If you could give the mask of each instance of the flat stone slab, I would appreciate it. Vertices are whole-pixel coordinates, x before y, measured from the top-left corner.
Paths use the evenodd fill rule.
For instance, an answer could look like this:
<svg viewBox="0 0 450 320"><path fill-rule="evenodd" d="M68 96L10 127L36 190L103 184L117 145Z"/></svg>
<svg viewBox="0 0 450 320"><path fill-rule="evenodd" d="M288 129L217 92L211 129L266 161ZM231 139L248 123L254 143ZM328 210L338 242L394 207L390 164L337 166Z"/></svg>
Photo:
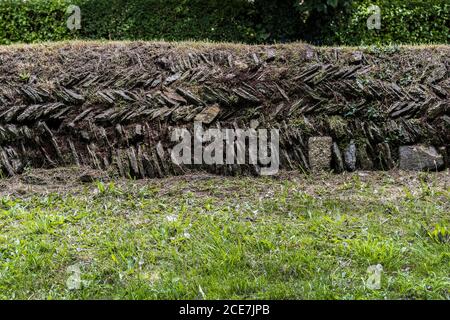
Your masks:
<svg viewBox="0 0 450 320"><path fill-rule="evenodd" d="M402 146L399 148L400 166L400 170L412 171L435 170L441 169L444 165L444 159L442 155L438 153L436 149L432 146L418 145L414 145L412 146Z"/></svg>
<svg viewBox="0 0 450 320"><path fill-rule="evenodd" d="M356 170L356 165L357 157L356 153L357 149L354 141L352 140L345 151L344 156L345 166L347 170L352 172Z"/></svg>
<svg viewBox="0 0 450 320"><path fill-rule="evenodd" d="M309 159L310 167L312 171L328 171L331 169L332 153L332 149L333 141L331 137L312 137L308 139L309 153Z"/></svg>
<svg viewBox="0 0 450 320"><path fill-rule="evenodd" d="M206 108L197 115L194 120L196 122L201 122L205 124L209 124L213 122L216 119L220 112L220 107L216 104L214 105Z"/></svg>
<svg viewBox="0 0 450 320"><path fill-rule="evenodd" d="M335 168L334 168L336 173L341 173L345 170L343 157L338 145L336 142L334 142L332 148L332 152L334 160Z"/></svg>

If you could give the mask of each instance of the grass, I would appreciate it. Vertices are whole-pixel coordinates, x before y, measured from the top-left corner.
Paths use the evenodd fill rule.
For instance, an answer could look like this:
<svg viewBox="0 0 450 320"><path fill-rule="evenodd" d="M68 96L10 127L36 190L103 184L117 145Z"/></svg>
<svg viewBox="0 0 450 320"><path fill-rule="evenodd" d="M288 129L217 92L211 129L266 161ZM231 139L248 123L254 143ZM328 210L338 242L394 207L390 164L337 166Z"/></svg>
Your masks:
<svg viewBox="0 0 450 320"><path fill-rule="evenodd" d="M314 46L308 43L302 41L287 43L264 44L254 45L236 42L219 42L207 40L199 41L192 40L180 41L168 41L162 39L153 41L131 40L123 40L119 41L105 40L78 40L46 41L35 43L14 43L6 45L1 43L0 47L0 51L19 50L33 49L56 48L67 46L71 46L75 48L102 46L124 46L136 44L164 46L168 46L179 49L202 50L209 48L220 49L232 49L245 52L252 48L258 48L271 47L281 49L291 49L295 50L309 48L314 48L326 50L338 48L351 51L358 50L369 53L390 52L395 52L401 49L409 50L440 49L446 49L450 46L448 44L436 43L425 44L421 43L413 43L377 45L345 46Z"/></svg>
<svg viewBox="0 0 450 320"><path fill-rule="evenodd" d="M450 223L450 202L449 171L438 174L400 174L374 173L369 175L351 174L341 176L324 174L317 177L289 173L281 178L224 178L205 175L159 180L130 181L120 180L70 186L63 190L31 192L25 184L13 190L3 190L0 206L0 299L330 299L450 299L450 240L448 232ZM370 289L366 284L370 275L366 270L377 263L383 267L380 290Z"/></svg>

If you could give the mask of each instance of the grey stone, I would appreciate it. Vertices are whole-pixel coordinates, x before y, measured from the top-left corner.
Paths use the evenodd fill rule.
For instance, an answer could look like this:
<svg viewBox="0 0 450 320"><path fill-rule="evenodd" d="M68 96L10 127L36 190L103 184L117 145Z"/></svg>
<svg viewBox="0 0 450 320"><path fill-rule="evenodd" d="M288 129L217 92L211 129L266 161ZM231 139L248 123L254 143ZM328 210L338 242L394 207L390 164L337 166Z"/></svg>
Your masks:
<svg viewBox="0 0 450 320"><path fill-rule="evenodd" d="M9 176L14 176L15 174L15 172L9 161L7 154L0 146L0 156L1 162L4 168L6 168L6 170Z"/></svg>
<svg viewBox="0 0 450 320"><path fill-rule="evenodd" d="M174 82L180 78L181 77L181 73L179 72L176 73L166 78L166 80L164 82L165 85L168 85Z"/></svg>
<svg viewBox="0 0 450 320"><path fill-rule="evenodd" d="M260 103L260 99L253 95L247 91L241 88L237 88L239 89L234 89L233 92L240 98L245 101L252 103Z"/></svg>
<svg viewBox="0 0 450 320"><path fill-rule="evenodd" d="M188 122L195 118L195 116L203 110L203 107L199 107L192 109L191 107L188 111L188 114L185 116L183 120L187 122Z"/></svg>
<svg viewBox="0 0 450 320"><path fill-rule="evenodd" d="M132 92L120 90L113 90L114 93L118 96L129 102L132 102L138 100L138 97L133 94Z"/></svg>
<svg viewBox="0 0 450 320"><path fill-rule="evenodd" d="M399 148L400 164L400 169L403 170L413 171L432 170L438 170L444 166L444 159L442 155L438 153L436 149L432 146L427 146L418 144L420 145L406 146L402 146Z"/></svg>
<svg viewBox="0 0 450 320"><path fill-rule="evenodd" d="M196 115L194 121L199 122L206 123L204 124L209 124L211 123L216 119L220 112L220 106L216 104L214 105L206 108Z"/></svg>
<svg viewBox="0 0 450 320"><path fill-rule="evenodd" d="M442 120L443 124L444 122L447 127L448 129L450 126L450 117L446 115L445 115L441 117L440 116L440 120Z"/></svg>
<svg viewBox="0 0 450 320"><path fill-rule="evenodd" d="M141 137L143 134L143 129L142 125L138 124L135 127L135 135L139 137Z"/></svg>
<svg viewBox="0 0 450 320"><path fill-rule="evenodd" d="M63 88L63 90L74 102L81 103L85 101L85 100L84 96L77 93L76 92L66 88Z"/></svg>
<svg viewBox="0 0 450 320"><path fill-rule="evenodd" d="M312 137L308 139L309 151L309 161L311 170L314 171L330 170L331 166L332 154L332 146L333 142L331 137Z"/></svg>
<svg viewBox="0 0 450 320"><path fill-rule="evenodd" d="M90 140L90 136L88 132L86 130L82 130L81 132L80 130L80 135L83 140L88 141Z"/></svg>
<svg viewBox="0 0 450 320"><path fill-rule="evenodd" d="M358 167L363 170L373 170L374 165L372 160L369 155L367 149L367 148L369 144L367 141L364 143L358 144L357 149L357 159Z"/></svg>
<svg viewBox="0 0 450 320"><path fill-rule="evenodd" d="M257 55L255 54L257 53L253 53L252 56L253 60L257 66L258 65L261 63Z"/></svg>
<svg viewBox="0 0 450 320"><path fill-rule="evenodd" d="M356 169L356 159L357 161L356 152L356 146L354 141L352 140L345 151L344 156L345 165L347 170L350 171L355 171Z"/></svg>
<svg viewBox="0 0 450 320"><path fill-rule="evenodd" d="M438 152L443 155L444 162L444 166L447 167L449 167L449 151L446 149L449 149L450 151L450 148L442 147L440 147Z"/></svg>
<svg viewBox="0 0 450 320"><path fill-rule="evenodd" d="M381 168L385 170L387 170L392 169L395 165L395 164L392 158L390 147L388 143L384 142L377 145L376 148L378 152L378 156L380 163Z"/></svg>
<svg viewBox="0 0 450 320"><path fill-rule="evenodd" d="M166 152L163 145L161 141L159 141L156 147L156 153L160 161L161 165L161 169L167 174L169 173L169 165L166 158Z"/></svg>
<svg viewBox="0 0 450 320"><path fill-rule="evenodd" d="M178 88L177 87L176 92L188 102L197 106L199 106L203 105L203 103L199 98L189 91L188 90L184 90L180 88Z"/></svg>
<svg viewBox="0 0 450 320"><path fill-rule="evenodd" d="M139 169L137 161L135 149L132 147L130 147L127 153L130 166L131 172L133 175L134 176L138 176L139 174Z"/></svg>
<svg viewBox="0 0 450 320"><path fill-rule="evenodd" d="M182 106L180 107L179 107L172 112L171 117L172 121L176 122L181 120L192 113L193 106ZM193 117L192 115L192 119L195 115L195 113Z"/></svg>
<svg viewBox="0 0 450 320"><path fill-rule="evenodd" d="M80 166L80 163L79 159L74 143L69 139L68 141L70 149L72 154L73 160L77 166Z"/></svg>
<svg viewBox="0 0 450 320"><path fill-rule="evenodd" d="M445 114L449 109L450 111L450 104L446 104L442 102L438 102L437 104L431 107L427 110L426 114L429 119L434 119L441 115Z"/></svg>
<svg viewBox="0 0 450 320"><path fill-rule="evenodd" d="M334 168L337 173L340 173L344 171L345 170L344 165L342 154L336 142L333 143L332 151L335 168Z"/></svg>
<svg viewBox="0 0 450 320"><path fill-rule="evenodd" d="M174 101L180 104L187 104L187 103L186 99L185 99L178 94L174 92L170 91L166 91L165 93L164 91L164 96L169 99Z"/></svg>

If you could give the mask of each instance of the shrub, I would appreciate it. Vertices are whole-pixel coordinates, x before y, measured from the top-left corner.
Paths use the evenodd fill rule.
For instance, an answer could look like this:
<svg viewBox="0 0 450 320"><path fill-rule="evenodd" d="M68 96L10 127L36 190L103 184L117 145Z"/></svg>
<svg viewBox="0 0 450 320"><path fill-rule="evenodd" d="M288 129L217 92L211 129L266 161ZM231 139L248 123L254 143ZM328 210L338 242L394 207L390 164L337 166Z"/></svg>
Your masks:
<svg viewBox="0 0 450 320"><path fill-rule="evenodd" d="M250 20L251 6L247 1L237 0L231 0L226 2L219 0L209 0L205 6L205 1L198 0L88 0L82 3L81 8L83 15L83 26L82 33L84 37L95 39L103 38L120 40L125 39L136 39L149 40L153 39L182 40L193 39L198 40L205 39L227 41L251 41L256 39Z"/></svg>
<svg viewBox="0 0 450 320"><path fill-rule="evenodd" d="M275 2L271 0L256 0L253 4L247 0L134 0L85 0L81 7L84 17L83 35L88 38L129 39L137 39L148 40L152 39L183 40L191 39L198 40L229 41L255 43L279 41L289 41L299 39L301 21L299 13L293 10L296 0L287 0Z"/></svg>
<svg viewBox="0 0 450 320"><path fill-rule="evenodd" d="M430 0L426 1L410 0L305 0L301 6L299 0L256 0L252 3L246 0L53 0L0 0L0 44L19 42L53 41L78 38L86 39L141 40L163 39L168 40L207 40L228 42L263 43L296 41L301 39L317 44L337 44L348 45L396 43L449 43L450 37L449 23L450 5L447 0ZM66 26L68 15L66 11L70 4L80 5L82 16L82 29L71 33ZM368 9L370 5L379 5L382 11L382 30L368 30L366 24L368 17L372 14Z"/></svg>
<svg viewBox="0 0 450 320"><path fill-rule="evenodd" d="M401 43L409 43L413 44L422 43L449 43L450 37L450 2L447 0L367 0L357 0L328 16L330 20L328 27L322 30L321 38L328 44L363 45L378 44ZM381 29L377 30L376 29L370 30L367 27L367 20L374 12L369 10L370 5L376 5L380 7L381 11Z"/></svg>
<svg viewBox="0 0 450 320"><path fill-rule="evenodd" d="M55 41L70 38L71 34L70 30L66 27L66 11L71 2L68 0L0 0L0 44L7 44L15 42L24 42Z"/></svg>

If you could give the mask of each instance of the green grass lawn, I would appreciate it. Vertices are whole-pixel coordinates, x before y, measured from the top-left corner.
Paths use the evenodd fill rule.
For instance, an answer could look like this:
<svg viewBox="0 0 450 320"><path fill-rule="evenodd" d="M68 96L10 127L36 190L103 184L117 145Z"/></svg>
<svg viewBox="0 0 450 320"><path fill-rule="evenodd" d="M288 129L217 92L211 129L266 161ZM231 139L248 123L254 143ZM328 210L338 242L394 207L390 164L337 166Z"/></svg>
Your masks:
<svg viewBox="0 0 450 320"><path fill-rule="evenodd" d="M153 180L132 181L120 180L82 184L68 178L55 179L50 185L45 180L54 173L43 172L37 181L18 177L1 181L0 228L0 298L7 299L349 299L450 299L450 176L448 171L435 174L394 172L382 173L310 176L286 173L277 178L228 178L202 175ZM365 286L369 277L368 268L378 264L382 265L381 289L377 290Z"/></svg>

